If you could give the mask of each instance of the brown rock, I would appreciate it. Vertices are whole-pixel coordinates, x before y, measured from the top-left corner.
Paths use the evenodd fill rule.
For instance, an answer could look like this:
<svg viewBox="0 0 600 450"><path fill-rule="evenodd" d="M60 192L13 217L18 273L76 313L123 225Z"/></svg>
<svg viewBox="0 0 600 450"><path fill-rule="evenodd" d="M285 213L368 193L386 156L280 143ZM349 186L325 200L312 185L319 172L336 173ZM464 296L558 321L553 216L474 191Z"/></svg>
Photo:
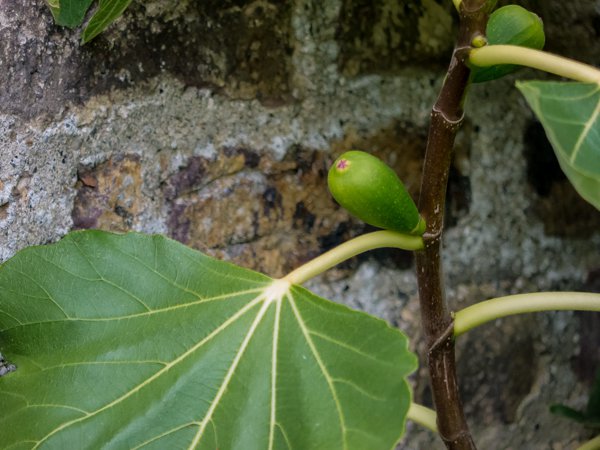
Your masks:
<svg viewBox="0 0 600 450"><path fill-rule="evenodd" d="M188 165L172 176L164 185L165 198L170 202L168 224L170 236L193 247L218 257L232 260L240 265L262 271L273 276L281 276L303 263L363 231L366 227L337 206L327 191L326 175L330 164L340 153L353 148L362 148L382 157L399 172L413 195L418 194L420 168L424 143L424 133L419 130L412 130L404 124L397 123L366 136L352 131L343 139L331 145L331 154L310 149L294 148L283 161L275 161L266 157L260 158L249 149L226 149L212 160L196 157L189 160Z"/></svg>
<svg viewBox="0 0 600 450"><path fill-rule="evenodd" d="M302 158L280 162L260 160L265 172L246 170L220 177L210 170L196 184L204 187L197 191L187 192L176 198L172 206L168 223L171 236L187 244L216 256L234 260L237 264L263 271L273 276L280 276L320 252L319 238L333 231L339 222L347 218L346 213L337 208L326 190L326 171L330 157L322 152L310 152L310 165L302 164ZM192 160L191 165L198 165L197 160ZM216 165L211 168L219 171L220 167ZM189 166L181 171L187 173ZM205 167L211 167L206 163L201 163Z"/></svg>
<svg viewBox="0 0 600 450"><path fill-rule="evenodd" d="M139 215L143 206L141 165L139 157L135 155L125 155L115 157L100 165L91 169L82 168L78 175L79 180L76 186L77 192L72 213L73 225L75 229L88 228L97 228L114 231L125 231L131 229Z"/></svg>

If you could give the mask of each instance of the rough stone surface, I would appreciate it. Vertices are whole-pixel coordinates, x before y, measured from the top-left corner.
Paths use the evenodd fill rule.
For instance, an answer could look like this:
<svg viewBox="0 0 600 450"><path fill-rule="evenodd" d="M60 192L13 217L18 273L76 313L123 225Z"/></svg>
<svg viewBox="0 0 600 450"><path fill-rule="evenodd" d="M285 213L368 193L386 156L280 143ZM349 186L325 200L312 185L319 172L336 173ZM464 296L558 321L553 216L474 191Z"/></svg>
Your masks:
<svg viewBox="0 0 600 450"><path fill-rule="evenodd" d="M345 75L352 76L362 74L388 72L396 72L409 65L438 64L446 61L453 46L454 27L451 2L436 0L408 0L400 2L392 2L384 0L369 1L361 0L343 0L338 33L338 41L340 46L339 59L340 68Z"/></svg>
<svg viewBox="0 0 600 450"><path fill-rule="evenodd" d="M267 104L278 104L289 99L290 54L291 50L290 35L291 3L278 1L184 1L179 3L154 1L134 3L118 23L87 46L78 45L78 32L53 26L51 15L43 0L23 4L9 0L0 0L3 17L0 39L3 43L0 54L8 69L0 75L0 84L12 87L0 90L0 111L29 118L42 114L58 113L67 106L66 102L80 104L92 96L107 92L115 88L126 88L161 74L170 74L188 86L206 87L237 98L256 99Z"/></svg>
<svg viewBox="0 0 600 450"><path fill-rule="evenodd" d="M95 227L117 231L133 230L165 234L211 254L277 276L367 228L334 205L325 189L326 166L342 151L360 147L384 157L400 173L413 195L417 196L429 112L441 82L455 24L449 1L413 0L407 2L342 0L179 2L163 0L136 2L123 18L89 46L79 46L79 31L55 27L42 0L21 4L0 0L0 241L0 262L24 247L55 241L72 229ZM449 186L444 262L450 306L455 310L488 297L539 290L600 290L600 214L580 199L562 176L542 132L512 84L514 77L471 88L467 120L460 135ZM600 366L598 314L560 312L505 319L472 332L458 340L459 371L467 415L480 448L526 449L571 449L591 435L577 425L550 415L548 405L559 402L582 408L595 370ZM430 404L412 258L406 252L380 251L358 257L308 283L317 293L379 316L407 332L423 366L413 377L416 400ZM547 26L549 49L599 64L600 1L521 1L540 14ZM434 436L409 423L409 434L399 448L414 449L443 448Z"/></svg>

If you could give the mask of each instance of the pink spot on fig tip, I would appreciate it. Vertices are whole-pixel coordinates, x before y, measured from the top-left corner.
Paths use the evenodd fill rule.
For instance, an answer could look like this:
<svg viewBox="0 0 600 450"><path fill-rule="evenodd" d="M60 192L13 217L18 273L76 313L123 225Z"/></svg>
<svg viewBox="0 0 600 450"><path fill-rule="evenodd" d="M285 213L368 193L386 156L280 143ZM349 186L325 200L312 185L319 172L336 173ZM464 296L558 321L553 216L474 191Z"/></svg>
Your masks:
<svg viewBox="0 0 600 450"><path fill-rule="evenodd" d="M336 166L337 169L341 170L346 169L349 165L348 161L346 159L342 159L340 160L339 160Z"/></svg>

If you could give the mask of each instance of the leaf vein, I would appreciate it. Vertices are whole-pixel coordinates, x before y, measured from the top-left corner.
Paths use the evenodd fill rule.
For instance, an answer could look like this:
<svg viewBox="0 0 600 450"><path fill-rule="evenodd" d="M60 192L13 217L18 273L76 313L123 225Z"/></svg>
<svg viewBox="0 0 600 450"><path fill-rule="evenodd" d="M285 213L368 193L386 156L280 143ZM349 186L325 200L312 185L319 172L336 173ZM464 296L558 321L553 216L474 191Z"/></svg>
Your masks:
<svg viewBox="0 0 600 450"><path fill-rule="evenodd" d="M347 349L364 357L372 360L377 362L381 364L383 362L374 356L364 352L358 348L337 340L331 337L321 333L308 329L310 334L332 343L341 347ZM386 360L385 363L389 365L394 365Z"/></svg>
<svg viewBox="0 0 600 450"><path fill-rule="evenodd" d="M277 388L277 364L278 362L277 357L280 328L280 321L282 301L281 298L276 301L276 310L273 328L272 353L271 378L271 402L269 438L268 450L273 450L275 433L276 419L276 404L277 398L276 394Z"/></svg>
<svg viewBox="0 0 600 450"><path fill-rule="evenodd" d="M169 435L177 432L185 428L192 426L197 426L200 424L194 421L180 425L177 427L173 428L155 436L132 448L132 450L137 450L142 448L160 439Z"/></svg>
<svg viewBox="0 0 600 450"><path fill-rule="evenodd" d="M7 311L0 310L0 314L2 314L12 319L18 323L20 325L24 324L18 319L14 316L6 312ZM2 331L4 331L3 329Z"/></svg>
<svg viewBox="0 0 600 450"><path fill-rule="evenodd" d="M188 357L211 340L229 326L240 318L255 306L255 305L263 300L259 295L255 300L249 303L215 329L206 337L176 358L167 365L145 380L127 392L111 402L103 406L83 417L66 422L60 425L48 433L42 438L38 442L34 448L38 448L41 444L60 431L76 423L80 422L96 415L120 403L130 397L155 380Z"/></svg>
<svg viewBox="0 0 600 450"><path fill-rule="evenodd" d="M387 398L377 396L367 391L363 388L355 383L345 379L339 378L331 378L336 383L345 384L351 387L365 396L370 398L374 400L383 402L387 400Z"/></svg>
<svg viewBox="0 0 600 450"><path fill-rule="evenodd" d="M100 322L126 320L135 318L163 313L211 302L215 301L226 300L234 297L263 291L263 289L257 288L225 294L209 298L205 298L194 302L180 304L168 307L138 313L119 316L92 318L94 317L88 318L68 317L64 319L59 319L34 322L25 322L20 325L15 326L0 330L0 331L4 332L24 326L28 326L53 323L72 322Z"/></svg>
<svg viewBox="0 0 600 450"><path fill-rule="evenodd" d="M149 311L152 309L141 299L131 292L117 284L109 280L104 276L100 272L92 261L80 246L76 239L72 239L73 244L90 266L104 282L120 290L135 300L145 308Z"/></svg>
<svg viewBox="0 0 600 450"><path fill-rule="evenodd" d="M265 283L270 283L272 280L265 276L265 281L259 281L253 278L246 278L237 276L233 276L227 273L224 273L213 268L208 265L201 262L187 254L183 254L184 257L199 266L204 270L211 272L216 275L220 278L226 278L250 284L265 286Z"/></svg>
<svg viewBox="0 0 600 450"><path fill-rule="evenodd" d="M276 424L276 425L280 430L283 437L286 443L288 449L292 450L292 446L288 436L283 427L278 421Z"/></svg>
<svg viewBox="0 0 600 450"><path fill-rule="evenodd" d="M232 378L250 341L272 302L268 301L264 296L259 296L257 300L260 301L264 301L264 303L250 327L229 369L226 374L220 387L204 417L201 423L202 423L197 433L189 447L189 450L195 449L200 442L209 421L212 421L212 417Z"/></svg>
<svg viewBox="0 0 600 450"><path fill-rule="evenodd" d="M588 135L592 126L597 120L600 113L600 98L599 98L596 105L595 109L589 119L585 124L583 129L575 145L572 153L570 158L570 162L573 166L578 155L583 143L585 139Z"/></svg>
<svg viewBox="0 0 600 450"><path fill-rule="evenodd" d="M48 300L49 300L62 312L65 317L65 318L69 319L70 317L65 311L62 307L45 288L33 278L24 272L17 269L16 268L16 272L22 275L30 280L40 288L46 295Z"/></svg>
<svg viewBox="0 0 600 450"><path fill-rule="evenodd" d="M77 362L67 363L44 367L41 371L47 371L56 369L60 369L70 367L74 367L96 365L117 365L134 364L132 365L141 364L156 364L164 366L168 365L169 363L164 361L154 360L120 360L116 361L83 361Z"/></svg>
<svg viewBox="0 0 600 450"><path fill-rule="evenodd" d="M115 248L115 251L134 260L139 264L153 273L166 281L167 283L176 288L189 293L200 299L203 298L201 294L195 291L181 285L172 280L164 275L159 271L146 264L139 258L129 253L123 251L118 248ZM154 257L157 258L157 256Z"/></svg>
<svg viewBox="0 0 600 450"><path fill-rule="evenodd" d="M310 336L309 330L306 326L302 317L292 296L288 294L287 296L297 321L307 343L313 355L323 374L334 401L341 429L343 449L347 450L348 446L345 420L341 406L333 380L324 364L316 347Z"/></svg>

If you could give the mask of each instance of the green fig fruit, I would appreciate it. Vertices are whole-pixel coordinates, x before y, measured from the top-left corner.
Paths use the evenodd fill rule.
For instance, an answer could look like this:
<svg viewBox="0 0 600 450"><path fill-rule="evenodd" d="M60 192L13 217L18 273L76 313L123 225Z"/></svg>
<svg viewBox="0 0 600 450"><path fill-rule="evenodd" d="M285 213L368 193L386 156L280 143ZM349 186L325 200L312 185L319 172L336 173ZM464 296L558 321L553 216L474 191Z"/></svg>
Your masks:
<svg viewBox="0 0 600 450"><path fill-rule="evenodd" d="M416 206L403 184L395 172L381 160L363 151L353 150L341 155L333 164L328 173L328 184L331 194L338 203L353 215L370 225L389 230L417 235L422 235L425 230L425 222L420 216Z"/></svg>
<svg viewBox="0 0 600 450"><path fill-rule="evenodd" d="M490 17L486 29L486 37L489 45L516 45L536 49L542 49L545 43L545 37L543 23L539 16L518 5L507 5L493 12ZM471 81L475 83L483 82L497 79L514 71L519 66L511 65L501 65L489 67L472 67L472 72Z"/></svg>

